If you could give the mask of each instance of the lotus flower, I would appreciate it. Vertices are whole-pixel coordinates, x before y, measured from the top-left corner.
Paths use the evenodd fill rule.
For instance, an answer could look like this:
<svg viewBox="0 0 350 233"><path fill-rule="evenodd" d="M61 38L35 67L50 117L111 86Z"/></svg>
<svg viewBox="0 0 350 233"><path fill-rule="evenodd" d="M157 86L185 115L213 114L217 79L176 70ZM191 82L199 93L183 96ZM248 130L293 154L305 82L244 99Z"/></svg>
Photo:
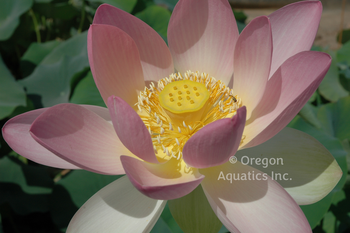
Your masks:
<svg viewBox="0 0 350 233"><path fill-rule="evenodd" d="M123 174L127 175L105 187L88 200L73 218L67 232L149 232L160 215L167 201L173 216L185 232L217 232L223 224L232 232L312 232L308 222L299 206L316 202L329 193L340 179L342 172L334 158L318 141L302 132L285 127L298 112L314 92L329 69L331 58L325 53L309 51L317 31L322 9L320 1L305 1L288 5L268 16L259 17L251 21L240 35L229 3L225 0L180 0L173 11L168 28L168 46L154 30L136 17L109 5L102 5L98 9L88 34L88 54L94 80L108 108L62 104L25 113L9 120L3 128L3 135L8 144L18 153L38 163L54 167L70 169L82 169L108 175ZM283 159L283 166L270 166L263 169L259 163L228 162L233 154L238 158L250 158ZM266 174L273 171L288 173L290 179L276 180ZM231 178L236 175L249 176L244 179Z"/></svg>

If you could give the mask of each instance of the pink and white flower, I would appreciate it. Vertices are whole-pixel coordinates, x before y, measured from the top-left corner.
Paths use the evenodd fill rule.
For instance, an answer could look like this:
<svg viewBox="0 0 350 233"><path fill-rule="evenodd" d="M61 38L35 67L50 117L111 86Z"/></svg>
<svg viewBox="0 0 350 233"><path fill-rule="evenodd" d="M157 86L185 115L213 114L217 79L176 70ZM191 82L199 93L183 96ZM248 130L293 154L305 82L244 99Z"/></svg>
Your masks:
<svg viewBox="0 0 350 233"><path fill-rule="evenodd" d="M4 138L15 151L31 160L48 166L70 169L82 169L108 175L127 174L104 188L91 197L75 215L68 228L67 232L147 232L153 227L168 200L173 216L185 232L216 232L221 226L220 220L231 232L311 232L308 222L299 206L316 202L329 193L340 179L342 172L334 158L318 141L302 132L285 127L299 111L317 88L330 66L331 58L325 53L309 51L316 34L322 10L320 1L304 1L288 5L268 16L259 17L251 21L240 35L229 3L225 0L180 0L173 11L168 29L169 48L155 31L139 19L121 10L106 4L99 7L88 33L88 51L91 70L97 86L108 108L62 104L25 113L8 120L3 129ZM228 162L231 155L256 157L262 154L268 158L283 158L284 164L280 171L288 172L293 179L276 181L253 166ZM232 182L219 178L221 174L252 174L263 179L236 180Z"/></svg>

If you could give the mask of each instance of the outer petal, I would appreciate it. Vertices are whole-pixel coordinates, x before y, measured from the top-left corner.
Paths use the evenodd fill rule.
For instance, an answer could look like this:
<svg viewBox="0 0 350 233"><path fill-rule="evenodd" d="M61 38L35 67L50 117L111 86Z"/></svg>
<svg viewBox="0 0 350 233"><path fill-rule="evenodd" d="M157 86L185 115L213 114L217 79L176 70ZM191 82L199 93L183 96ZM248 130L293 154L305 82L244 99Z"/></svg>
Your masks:
<svg viewBox="0 0 350 233"><path fill-rule="evenodd" d="M104 3L98 8L94 17L93 24L106 24L118 27L129 35L135 42L139 51L145 81L146 80L153 80L157 81L165 77L174 72L173 61L169 50L166 44L156 31L155 31L148 25L136 17L122 10Z"/></svg>
<svg viewBox="0 0 350 233"><path fill-rule="evenodd" d="M228 161L230 156L235 154L240 144L246 120L246 108L243 106L237 110L237 114L230 118L218 120L202 128L187 141L183 149L183 158L186 163L187 164L193 167L200 168L205 168L220 165Z"/></svg>
<svg viewBox="0 0 350 233"><path fill-rule="evenodd" d="M94 79L97 86L106 104L109 96L117 95L123 98L129 105L133 106L137 101L137 91L144 89L144 83L142 67L140 61L140 56L136 45L131 37L120 29L109 25L91 25L88 34L88 50L89 60Z"/></svg>
<svg viewBox="0 0 350 233"><path fill-rule="evenodd" d="M87 201L77 212L72 219L67 229L67 233L119 232L123 233L130 232L150 232L163 210L166 203L166 201L156 200L146 197L133 187L127 177L122 177L100 190Z"/></svg>
<svg viewBox="0 0 350 233"><path fill-rule="evenodd" d="M272 62L270 76L270 78L283 62L292 56L302 51L310 50L317 32L322 12L322 3L319 1L301 1L286 6L276 11L267 17L270 19L272 30L274 51L273 52Z"/></svg>
<svg viewBox="0 0 350 233"><path fill-rule="evenodd" d="M48 109L44 108L24 113L13 118L6 122L2 129L2 133L5 140L12 149L17 153L37 163L53 167L65 169L78 169L80 168L57 156L42 146L33 139L29 132L30 127L37 117Z"/></svg>
<svg viewBox="0 0 350 233"><path fill-rule="evenodd" d="M112 120L114 128L121 141L133 154L146 161L153 163L159 163L155 154L153 147L152 140L150 134L145 125L139 116L124 100L118 97L112 96L108 100L108 106Z"/></svg>
<svg viewBox="0 0 350 233"><path fill-rule="evenodd" d="M95 113L101 117L105 120L109 122L111 122L111 119L108 108L92 105L80 105L83 107Z"/></svg>
<svg viewBox="0 0 350 233"><path fill-rule="evenodd" d="M215 213L228 230L235 232L288 232L293 233L298 232L302 233L307 232L312 232L307 220L299 206L294 200L277 182L273 180L267 175L252 167L237 162L236 164L227 163L223 165L211 168L200 170L206 177L202 183L203 189Z"/></svg>
<svg viewBox="0 0 350 233"><path fill-rule="evenodd" d="M137 189L145 195L154 199L167 200L179 198L193 191L200 183L203 180L204 176L198 173L199 172L195 169L187 173L183 172L184 164L175 159L171 159L167 162L163 164L151 164L126 156L121 156L121 160L126 173L130 180Z"/></svg>
<svg viewBox="0 0 350 233"><path fill-rule="evenodd" d="M252 116L247 123L243 133L246 137L241 147L246 148L258 145L270 139L286 126L300 110L317 88L327 72L331 63L331 57L327 54L319 52L308 51L302 52L290 58L277 70L272 78L268 82L262 101L252 114Z"/></svg>
<svg viewBox="0 0 350 233"><path fill-rule="evenodd" d="M17 153L37 163L53 167L65 169L78 169L80 168L62 159L45 148L33 139L29 132L30 126L38 116L47 110L49 108L43 108L24 113L13 118L6 122L2 129L2 133L5 140L12 149ZM106 120L110 120L109 112L107 108L97 106L87 105L81 105L84 107L94 112Z"/></svg>
<svg viewBox="0 0 350 233"><path fill-rule="evenodd" d="M168 30L168 40L170 51L174 59L175 70L183 73L189 70L196 71L205 72L218 79L223 80L225 84L228 84L233 72L233 54L236 41L238 37L238 31L235 19L228 1L224 0L180 0L175 7L170 20Z"/></svg>
<svg viewBox="0 0 350 233"><path fill-rule="evenodd" d="M234 69L235 71L233 83L233 87L234 93L238 95L242 99L243 103L247 108L247 120L251 115L251 113L260 101L265 89L269 74L272 55L272 39L270 23L267 17L263 16L255 19L250 22L240 35L236 45L234 56Z"/></svg>
<svg viewBox="0 0 350 233"><path fill-rule="evenodd" d="M60 157L83 169L103 174L124 174L119 157L122 154L133 156L122 144L115 133L112 125L96 114L79 105L69 104L59 104L47 110L38 117L31 126L30 131L34 139L43 146Z"/></svg>
<svg viewBox="0 0 350 233"><path fill-rule="evenodd" d="M213 211L202 189L200 184L196 189L189 194L183 197L176 199L168 201L169 208L172 215L181 228L185 233L193 233L214 232L218 232L222 226L222 224Z"/></svg>
<svg viewBox="0 0 350 233"><path fill-rule="evenodd" d="M324 197L333 189L340 179L342 175L342 171L334 158L326 148L314 138L300 131L289 128L285 128L273 138L258 146L240 151L235 155L242 163L250 165L274 177L276 181L283 186L299 205L306 205L311 204L320 200Z"/></svg>

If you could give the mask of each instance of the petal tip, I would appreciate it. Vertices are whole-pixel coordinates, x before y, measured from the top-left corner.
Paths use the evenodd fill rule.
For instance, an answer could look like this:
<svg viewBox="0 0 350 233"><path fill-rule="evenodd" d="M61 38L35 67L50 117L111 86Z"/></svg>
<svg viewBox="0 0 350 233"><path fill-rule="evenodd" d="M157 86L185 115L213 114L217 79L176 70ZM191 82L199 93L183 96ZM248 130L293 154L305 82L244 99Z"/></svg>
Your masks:
<svg viewBox="0 0 350 233"><path fill-rule="evenodd" d="M247 114L247 111L246 106L242 106L241 108L237 109L237 113L239 118L246 118ZM234 117L230 118L233 119L233 118Z"/></svg>
<svg viewBox="0 0 350 233"><path fill-rule="evenodd" d="M183 151L183 158L186 164L190 165L190 166L202 169L220 165L227 162L230 156L235 154L240 144L246 120L246 107L244 106L237 110L237 113L231 118L221 119L215 122L213 122L205 126L189 139L184 146Z"/></svg>
<svg viewBox="0 0 350 233"><path fill-rule="evenodd" d="M270 20L268 16L259 16L255 18L249 23L253 22L258 21L262 24L269 24L270 26L271 22L270 24Z"/></svg>

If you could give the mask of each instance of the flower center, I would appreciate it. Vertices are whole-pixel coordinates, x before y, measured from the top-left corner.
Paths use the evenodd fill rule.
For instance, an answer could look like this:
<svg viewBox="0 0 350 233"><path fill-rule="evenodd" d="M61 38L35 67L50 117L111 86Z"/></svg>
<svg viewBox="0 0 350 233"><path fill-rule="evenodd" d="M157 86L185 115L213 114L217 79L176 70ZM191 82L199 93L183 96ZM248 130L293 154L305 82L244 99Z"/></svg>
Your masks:
<svg viewBox="0 0 350 233"><path fill-rule="evenodd" d="M194 81L188 80L181 80L174 82L170 83L164 87L164 89L160 92L159 97L160 103L163 108L174 113L179 113L194 112L200 110L204 105L209 98L209 92L203 83L199 83Z"/></svg>
<svg viewBox="0 0 350 233"><path fill-rule="evenodd" d="M158 81L157 86L152 82L149 88L145 87L144 91L141 91L138 97L138 101L136 104L139 110L138 113L149 130L157 157L161 160L167 160L172 159L180 160L182 157L182 151L183 147L189 138L204 126L219 119L230 118L235 115L238 108L242 106L242 101L237 95L233 96L233 90L227 87L219 80L219 81L205 73L187 71L184 75L177 73L172 74L168 77Z"/></svg>

